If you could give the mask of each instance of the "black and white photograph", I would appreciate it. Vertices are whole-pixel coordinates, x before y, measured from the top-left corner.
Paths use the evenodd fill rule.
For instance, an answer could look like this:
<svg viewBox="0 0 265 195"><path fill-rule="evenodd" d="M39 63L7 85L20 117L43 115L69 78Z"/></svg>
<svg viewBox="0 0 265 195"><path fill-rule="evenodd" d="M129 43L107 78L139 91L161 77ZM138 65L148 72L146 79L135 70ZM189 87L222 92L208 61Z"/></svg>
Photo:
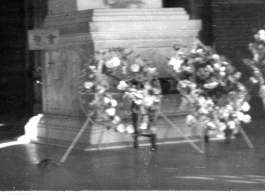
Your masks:
<svg viewBox="0 0 265 195"><path fill-rule="evenodd" d="M144 194L178 193L182 194L243 193L262 193L265 189L265 0L0 0L1 37L0 52L0 193L25 195L46 193L63 194L87 193Z"/></svg>

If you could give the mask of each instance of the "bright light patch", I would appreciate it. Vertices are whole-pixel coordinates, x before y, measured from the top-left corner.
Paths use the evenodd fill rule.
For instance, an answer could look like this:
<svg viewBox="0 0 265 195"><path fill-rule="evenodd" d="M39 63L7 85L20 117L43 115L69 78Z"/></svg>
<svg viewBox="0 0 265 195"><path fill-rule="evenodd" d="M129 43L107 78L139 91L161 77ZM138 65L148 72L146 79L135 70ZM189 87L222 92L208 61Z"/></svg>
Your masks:
<svg viewBox="0 0 265 195"><path fill-rule="evenodd" d="M31 140L29 139L33 139L37 137L38 128L37 127L39 123L40 119L44 116L42 114L38 114L37 116L32 117L29 121L25 126L25 137L26 135L27 139Z"/></svg>
<svg viewBox="0 0 265 195"><path fill-rule="evenodd" d="M12 146L25 144L29 143L29 138L28 140L27 138L28 141L25 141L27 140L23 137L25 136L21 136L17 141L14 141L3 143L0 144L0 150L2 148L11 147Z"/></svg>
<svg viewBox="0 0 265 195"><path fill-rule="evenodd" d="M176 178L189 179L193 179L206 180L214 180L214 178L204 177L188 176L184 176L182 177L178 177Z"/></svg>
<svg viewBox="0 0 265 195"><path fill-rule="evenodd" d="M236 183L249 184L255 184L259 182L250 181L238 180L237 180L226 180L227 182Z"/></svg>

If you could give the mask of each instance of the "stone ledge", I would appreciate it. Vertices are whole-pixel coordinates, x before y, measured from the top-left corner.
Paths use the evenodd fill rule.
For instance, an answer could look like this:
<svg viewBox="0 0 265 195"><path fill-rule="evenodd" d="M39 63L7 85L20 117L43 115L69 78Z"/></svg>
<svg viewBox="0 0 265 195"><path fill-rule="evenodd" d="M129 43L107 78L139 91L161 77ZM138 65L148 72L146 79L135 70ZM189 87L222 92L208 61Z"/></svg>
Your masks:
<svg viewBox="0 0 265 195"><path fill-rule="evenodd" d="M76 35L62 35L60 38L60 43L75 42L85 41L89 41L96 40L94 41L107 40L115 40L146 39L160 39L164 38L165 39L184 38L188 38L197 37L198 33L198 30L176 30L172 31L168 31L166 35L164 32L158 31L127 31L126 33L122 32L98 32L84 33Z"/></svg>
<svg viewBox="0 0 265 195"><path fill-rule="evenodd" d="M50 15L47 16L45 20L46 22L46 20L61 19L71 18L82 17L88 17L92 15L92 14L97 16L98 15L114 15L112 16L119 15L143 15L148 14L146 15L155 14L153 13L162 15L161 14L165 15L169 14L187 14L187 13L184 8L150 8L146 9L93 9L81 11L70 12L62 14Z"/></svg>

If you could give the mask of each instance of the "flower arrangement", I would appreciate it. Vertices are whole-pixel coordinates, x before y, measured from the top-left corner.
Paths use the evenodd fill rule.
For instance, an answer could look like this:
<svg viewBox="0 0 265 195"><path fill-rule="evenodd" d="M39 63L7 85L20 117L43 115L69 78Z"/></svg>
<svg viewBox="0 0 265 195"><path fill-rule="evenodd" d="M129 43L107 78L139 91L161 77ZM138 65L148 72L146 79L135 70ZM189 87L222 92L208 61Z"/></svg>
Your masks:
<svg viewBox="0 0 265 195"><path fill-rule="evenodd" d="M254 33L254 42L249 44L249 49L251 52L253 56L253 58L251 59L245 59L244 61L253 71L253 76L250 77L250 79L251 83L260 85L259 86L259 94L261 98L265 109L265 84L264 79L265 73L264 69L265 67L265 30L261 29L263 30L259 30L255 35Z"/></svg>
<svg viewBox="0 0 265 195"><path fill-rule="evenodd" d="M238 132L238 125L242 122L247 123L251 121L251 117L245 112L249 111L250 107L248 103L248 92L244 85L239 81L241 77L241 73L236 71L234 67L223 57L215 53L213 49L204 45L198 41L189 52L187 49L174 46L175 54L170 60L168 64L174 72L174 77L178 82L177 88L182 95L186 98L189 103L193 104L195 109L193 113L187 116L186 121L188 125L193 126L199 122L205 131L205 136L206 142L208 138L207 134L208 130L215 130L218 135L225 135L229 138Z"/></svg>
<svg viewBox="0 0 265 195"><path fill-rule="evenodd" d="M91 114L95 114L105 116L104 120L108 121L107 128L114 130L120 133L134 133L136 127L130 124L126 125L123 121L123 113L118 113L119 107L123 106L122 102L125 99L129 100L131 104L131 111L128 113L135 113L140 116L139 119L140 123L138 128L142 130L154 130L154 127L150 124L153 123L155 114L159 107L160 103L160 86L157 79L158 73L156 68L151 65L151 63L143 59L139 56L131 57L132 51L121 48L112 48L107 50L103 50L95 53L95 55L84 68L81 72L79 90L79 97L82 108L86 115ZM118 104L117 97L121 97Z"/></svg>

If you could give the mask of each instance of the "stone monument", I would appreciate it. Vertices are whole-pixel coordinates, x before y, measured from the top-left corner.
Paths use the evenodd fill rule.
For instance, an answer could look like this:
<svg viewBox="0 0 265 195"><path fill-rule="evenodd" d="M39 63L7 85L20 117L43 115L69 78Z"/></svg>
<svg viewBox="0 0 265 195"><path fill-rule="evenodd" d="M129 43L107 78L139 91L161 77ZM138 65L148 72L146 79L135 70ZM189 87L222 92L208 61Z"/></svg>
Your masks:
<svg viewBox="0 0 265 195"><path fill-rule="evenodd" d="M67 147L76 135L86 119L81 110L79 104L78 95L78 76L83 64L86 63L87 56L97 50L115 47L131 48L145 58L151 61L160 70L160 77L169 77L168 72L164 71L167 65L167 61L173 54L172 45L186 46L189 47L197 36L201 26L201 20L191 20L186 11L182 8L162 8L162 0L101 0L50 0L48 4L48 14L41 29L59 30L60 36L60 43L57 49L45 52L43 56L43 109L44 115L39 121L36 132L27 127L26 134L28 135L35 134L30 138L34 142L45 142L47 130L50 139L48 144ZM132 139L130 135L120 135L114 132L105 131L102 135L102 127L93 125L87 128L79 140L75 148L90 149L101 147L128 146L132 145ZM168 125L161 120L157 126L161 129L158 133L158 141L169 140L179 137L173 129L168 130ZM162 109L170 113L173 122L178 123L179 120L174 119L176 110L174 107L178 101L175 97L169 105L167 98L164 98L164 105ZM184 133L192 136L192 132L185 129L182 123Z"/></svg>

